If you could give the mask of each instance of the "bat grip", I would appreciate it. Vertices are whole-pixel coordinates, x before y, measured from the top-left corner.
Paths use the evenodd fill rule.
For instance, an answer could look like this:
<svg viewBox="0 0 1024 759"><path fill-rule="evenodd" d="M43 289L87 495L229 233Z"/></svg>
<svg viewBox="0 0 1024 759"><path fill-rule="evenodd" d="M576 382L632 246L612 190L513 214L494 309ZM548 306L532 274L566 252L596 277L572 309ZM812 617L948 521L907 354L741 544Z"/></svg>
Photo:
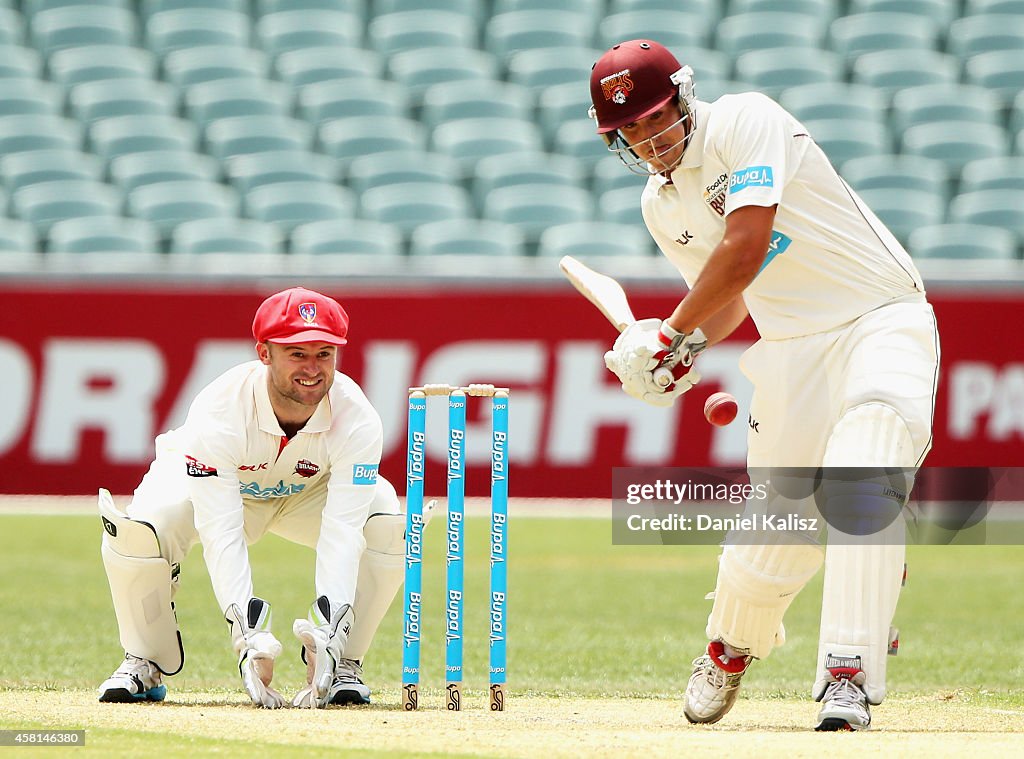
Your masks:
<svg viewBox="0 0 1024 759"><path fill-rule="evenodd" d="M654 383L660 387L666 387L674 382L675 378L671 369L664 367L658 367L653 372Z"/></svg>

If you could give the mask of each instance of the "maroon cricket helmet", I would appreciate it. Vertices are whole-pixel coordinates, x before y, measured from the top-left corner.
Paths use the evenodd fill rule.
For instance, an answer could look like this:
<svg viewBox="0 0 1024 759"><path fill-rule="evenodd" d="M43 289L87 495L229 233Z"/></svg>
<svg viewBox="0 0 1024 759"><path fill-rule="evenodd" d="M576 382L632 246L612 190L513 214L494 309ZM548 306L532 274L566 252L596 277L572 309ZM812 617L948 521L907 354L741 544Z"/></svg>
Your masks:
<svg viewBox="0 0 1024 759"><path fill-rule="evenodd" d="M682 67L674 55L662 45L652 40L639 39L623 42L612 47L593 66L590 81L591 96L599 134L605 134L648 116L679 95L679 85L671 79Z"/></svg>

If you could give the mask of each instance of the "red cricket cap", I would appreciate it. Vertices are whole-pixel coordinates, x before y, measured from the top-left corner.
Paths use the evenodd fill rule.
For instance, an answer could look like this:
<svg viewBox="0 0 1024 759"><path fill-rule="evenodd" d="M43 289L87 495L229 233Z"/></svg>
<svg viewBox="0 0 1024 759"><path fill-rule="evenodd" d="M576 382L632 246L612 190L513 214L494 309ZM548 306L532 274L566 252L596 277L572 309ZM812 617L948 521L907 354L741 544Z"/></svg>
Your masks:
<svg viewBox="0 0 1024 759"><path fill-rule="evenodd" d="M681 64L669 50L655 41L644 39L624 41L614 46L601 56L592 69L590 80L591 99L596 113L599 134L604 134L648 116L678 95L678 85L672 82L671 76L681 68Z"/></svg>
<svg viewBox="0 0 1024 759"><path fill-rule="evenodd" d="M289 343L324 342L336 345L345 345L350 318L337 301L320 293L300 287L296 287L279 292L267 298L257 309L252 326L253 335L257 342Z"/></svg>

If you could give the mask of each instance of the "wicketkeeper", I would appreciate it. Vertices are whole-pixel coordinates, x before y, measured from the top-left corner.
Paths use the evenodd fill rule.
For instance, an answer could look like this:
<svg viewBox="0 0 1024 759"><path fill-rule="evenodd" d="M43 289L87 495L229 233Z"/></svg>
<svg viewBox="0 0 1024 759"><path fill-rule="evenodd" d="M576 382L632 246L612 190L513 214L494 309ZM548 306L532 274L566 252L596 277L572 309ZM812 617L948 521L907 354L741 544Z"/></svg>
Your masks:
<svg viewBox="0 0 1024 759"><path fill-rule="evenodd" d="M319 708L330 704L369 703L371 690L361 681L361 662L403 579L405 519L393 487L377 474L383 442L380 418L356 383L335 369L349 326L348 316L336 300L310 290L295 287L268 297L257 310L252 327L258 359L232 368L204 388L194 400L184 426L157 437L155 459L124 514L116 509L108 491L100 489L99 506L105 531L101 549L126 659L99 688L100 702L161 701L167 693L162 679L183 669L184 650L174 610L180 563L199 541L237 661L242 684L256 706L275 709L288 703L272 686L274 663L283 647L271 629L271 604L255 594L247 546L268 532L316 550L315 598L308 617L293 624L307 668L307 686L292 699L292 706Z"/></svg>

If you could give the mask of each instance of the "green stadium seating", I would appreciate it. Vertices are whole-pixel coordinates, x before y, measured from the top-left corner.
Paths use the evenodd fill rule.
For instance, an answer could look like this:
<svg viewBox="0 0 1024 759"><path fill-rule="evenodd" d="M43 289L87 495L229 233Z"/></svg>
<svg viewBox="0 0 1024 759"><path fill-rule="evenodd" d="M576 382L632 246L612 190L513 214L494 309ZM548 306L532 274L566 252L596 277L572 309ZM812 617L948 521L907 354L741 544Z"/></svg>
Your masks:
<svg viewBox="0 0 1024 759"><path fill-rule="evenodd" d="M834 86L844 79L844 65L841 57L831 51L804 47L792 48L775 48L764 50L754 50L740 55L736 62L736 75L738 79L748 82L759 90L776 99L787 88L813 84L826 84ZM696 83L699 91L700 79L696 78Z"/></svg>
<svg viewBox="0 0 1024 759"><path fill-rule="evenodd" d="M970 16L986 14L1024 14L1024 0L966 0L966 4L964 16Z"/></svg>
<svg viewBox="0 0 1024 759"><path fill-rule="evenodd" d="M562 10L522 10L494 15L487 21L484 32L484 48L507 62L514 53L526 50L549 48L589 48L593 40L593 32L589 24L583 25L576 14Z"/></svg>
<svg viewBox="0 0 1024 759"><path fill-rule="evenodd" d="M362 25L359 18L353 14L341 11L325 10L283 10L260 17L256 23L256 33L260 45L267 54L273 57L286 52L311 47L340 47L344 48L359 47L362 42Z"/></svg>
<svg viewBox="0 0 1024 759"><path fill-rule="evenodd" d="M911 232L908 247L913 257L923 259L941 259L974 260L983 259L1010 260L1015 258L1018 240L1014 234L1004 229L976 224L949 223L945 224L922 227Z"/></svg>
<svg viewBox="0 0 1024 759"><path fill-rule="evenodd" d="M202 254L225 253L250 254L283 254L285 247L283 234L277 225L250 219L228 218L207 218L182 222L175 227L171 236L170 249L171 254Z"/></svg>
<svg viewBox="0 0 1024 759"><path fill-rule="evenodd" d="M0 156L0 176L5 187L12 193L23 187L35 184L60 180L82 180L101 181L103 177L103 166L100 160L94 155L73 150L52 149L27 151Z"/></svg>
<svg viewBox="0 0 1024 759"><path fill-rule="evenodd" d="M1024 238L1024 190L993 189L962 193L953 198L949 207L949 221L1002 228L1016 235L1018 242Z"/></svg>
<svg viewBox="0 0 1024 759"><path fill-rule="evenodd" d="M345 12L355 17L361 21L365 18L367 10L366 5L366 0L254 0L253 3L259 16L282 11L295 10L309 11L326 10Z"/></svg>
<svg viewBox="0 0 1024 759"><path fill-rule="evenodd" d="M137 41L138 32L135 14L123 8L95 5L77 5L55 8L37 12L30 21L32 43L44 54L48 55L61 49L96 45L118 45L131 46ZM0 32L0 41L4 41Z"/></svg>
<svg viewBox="0 0 1024 759"><path fill-rule="evenodd" d="M187 88L201 83L222 80L259 79L265 76L269 70L269 61L261 51L235 47L206 46L194 48L178 50L168 54L164 61L164 69L167 79L180 88Z"/></svg>
<svg viewBox="0 0 1024 759"><path fill-rule="evenodd" d="M232 186L241 194L263 185L284 182L308 182L337 183L340 172L339 168L333 159L323 155L301 150L281 150L237 155L228 159L224 164L225 173Z"/></svg>
<svg viewBox="0 0 1024 759"><path fill-rule="evenodd" d="M224 10L235 12L248 13L249 0L141 0L136 4L140 6L140 12L143 19L165 11L174 11L186 9L191 11ZM289 0L289 2L296 2L299 0ZM114 0L115 3L121 0Z"/></svg>
<svg viewBox="0 0 1024 759"><path fill-rule="evenodd" d="M1024 90L1024 53L1017 50L999 50L974 55L965 62L965 82L987 88L997 94L1008 105Z"/></svg>
<svg viewBox="0 0 1024 759"><path fill-rule="evenodd" d="M776 12L795 13L816 18L826 23L831 22L839 15L840 5L840 0L729 0L729 12L735 15L754 12Z"/></svg>
<svg viewBox="0 0 1024 759"><path fill-rule="evenodd" d="M102 80L78 84L71 89L68 99L71 112L80 121L87 125L99 120L113 117L134 115L173 116L177 113L177 94L171 86L165 83L140 78L130 79Z"/></svg>
<svg viewBox="0 0 1024 759"><path fill-rule="evenodd" d="M47 236L52 225L64 219L92 216L115 216L120 212L121 195L114 187L96 181L71 179L53 181L25 186L13 193L11 205L16 215L34 226L40 237Z"/></svg>
<svg viewBox="0 0 1024 759"><path fill-rule="evenodd" d="M588 123L596 135L596 122L589 118L589 110L592 105L589 88L581 85L581 81L577 81L543 88L540 92L537 110L537 120L542 130L546 144L553 145L559 128L564 124L571 121Z"/></svg>
<svg viewBox="0 0 1024 759"><path fill-rule="evenodd" d="M8 8L0 8L0 45L9 46L16 46L22 43L24 39L24 25L20 14L15 10Z"/></svg>
<svg viewBox="0 0 1024 759"><path fill-rule="evenodd" d="M525 87L511 83L482 80L473 80L468 82L449 82L432 86L424 93L420 117L425 126L431 129L443 122L469 118L504 118L514 120L532 120L534 101L532 93Z"/></svg>
<svg viewBox="0 0 1024 759"><path fill-rule="evenodd" d="M27 79L13 78L11 79L0 79L0 116L17 115L41 115L60 116L63 105L63 93L51 83Z"/></svg>
<svg viewBox="0 0 1024 759"><path fill-rule="evenodd" d="M169 239L177 224L201 218L230 218L238 215L239 205L237 195L230 189L219 183L191 180L159 182L140 186L127 193L127 208L134 217L146 220L154 224L163 239Z"/></svg>
<svg viewBox="0 0 1024 759"><path fill-rule="evenodd" d="M388 69L390 78L406 86L414 102L418 103L430 86L445 82L480 79L491 80L499 78L499 65L494 55L484 50L440 48L423 48L403 51L388 58Z"/></svg>
<svg viewBox="0 0 1024 759"><path fill-rule="evenodd" d="M327 122L319 127L319 140L324 152L339 160L344 168L353 160L361 156L389 151L404 150L426 150L426 134L423 125L413 119L373 117L351 117Z"/></svg>
<svg viewBox="0 0 1024 759"><path fill-rule="evenodd" d="M380 58L374 52L352 47L315 46L293 50L280 54L275 61L275 72L280 79L296 89L314 83L339 79L353 79L362 78L372 80L379 79L382 69Z"/></svg>
<svg viewBox="0 0 1024 759"><path fill-rule="evenodd" d="M852 63L863 54L879 51L908 50L937 50L939 43L939 25L934 19L926 16L916 16L910 13L879 12L875 13L860 13L837 18L829 26L829 47Z"/></svg>
<svg viewBox="0 0 1024 759"><path fill-rule="evenodd" d="M355 217L356 199L351 190L332 183L316 181L290 181L259 185L247 191L244 197L245 212L248 217L276 225L285 234L289 234L296 226L316 221Z"/></svg>
<svg viewBox="0 0 1024 759"><path fill-rule="evenodd" d="M473 18L459 13L429 10L416 10L387 14L370 19L367 29L370 47L385 58L400 52L422 48L475 48L477 41L477 28Z"/></svg>
<svg viewBox="0 0 1024 759"><path fill-rule="evenodd" d="M956 84L959 78L960 66L956 58L945 53L927 50L883 50L860 55L852 67L851 82L872 87L887 97L891 97L896 91L909 87L933 84Z"/></svg>
<svg viewBox="0 0 1024 759"><path fill-rule="evenodd" d="M313 141L313 130L307 122L292 118L259 116L237 116L219 119L207 125L205 132L205 142L208 152L223 161L233 156L270 151L291 150L309 150Z"/></svg>
<svg viewBox="0 0 1024 759"><path fill-rule="evenodd" d="M183 8L155 13L146 20L146 46L162 58L173 51L212 46L246 48L251 38L250 17L242 12L212 8L203 9Z"/></svg>
<svg viewBox="0 0 1024 759"><path fill-rule="evenodd" d="M851 0L848 13L857 14L873 12L890 12L905 13L933 19L939 23L942 27L946 27L958 14L957 3L949 0Z"/></svg>
<svg viewBox="0 0 1024 759"><path fill-rule="evenodd" d="M848 119L853 123L866 122L885 124L888 107L885 98L877 91L867 86L840 82L808 84L786 89L780 94L779 103L802 122L816 121L824 119Z"/></svg>
<svg viewBox="0 0 1024 759"><path fill-rule="evenodd" d="M434 182L409 182L374 187L365 191L361 198L362 217L375 221L395 225L405 235L410 235L420 225L437 221L452 221L473 218L471 199L465 189L458 186Z"/></svg>
<svg viewBox="0 0 1024 759"><path fill-rule="evenodd" d="M980 53L1003 50L1015 51L1020 55L1024 55L1024 17L1012 14L984 14L959 18L950 25L948 34L947 51L965 60Z"/></svg>
<svg viewBox="0 0 1024 759"><path fill-rule="evenodd" d="M976 159L1009 155L1008 137L1000 126L970 122L945 121L947 122L917 124L902 132L902 152L934 158L942 161L953 176L957 176L965 164Z"/></svg>
<svg viewBox="0 0 1024 759"><path fill-rule="evenodd" d="M939 84L906 88L895 93L892 104L891 126L898 133L916 124L947 121L974 122L997 125L1002 124L1002 112L999 98L989 90L976 86Z"/></svg>
<svg viewBox="0 0 1024 759"><path fill-rule="evenodd" d="M484 199L484 218L515 225L524 233L528 244L535 244L545 229L556 224L591 220L594 216L594 203L589 191L577 188L547 184L522 184L512 186L495 188Z"/></svg>
<svg viewBox="0 0 1024 759"><path fill-rule="evenodd" d="M914 230L923 226L941 223L944 219L946 208L945 197L941 192L898 188L862 189L858 194L893 234L905 244Z"/></svg>
<svg viewBox="0 0 1024 759"><path fill-rule="evenodd" d="M48 253L86 254L91 253L129 253L137 255L156 254L160 251L159 237L153 226L144 221L117 216L92 216L81 218L70 218L55 222L49 230Z"/></svg>
<svg viewBox="0 0 1024 759"><path fill-rule="evenodd" d="M478 24L483 20L490 10L489 3L483 3L478 0L371 0L372 16L382 16L387 14L420 10L443 11L460 14L470 17ZM282 2L290 2L290 0L278 0Z"/></svg>
<svg viewBox="0 0 1024 759"><path fill-rule="evenodd" d="M647 180L646 176L636 174L629 170L616 155L609 154L600 159L593 167L592 189L595 197L599 197L607 191L627 187L636 189L638 199Z"/></svg>
<svg viewBox="0 0 1024 759"><path fill-rule="evenodd" d="M156 183L172 181L199 181L214 182L220 179L220 165L210 156L180 150L160 150L156 151L123 154L110 161L109 170L111 181L123 190L126 194L137 187Z"/></svg>
<svg viewBox="0 0 1024 759"><path fill-rule="evenodd" d="M4 262L11 260L12 254L18 254L27 257L38 252L39 242L35 230L31 224L24 221L0 217L0 255Z"/></svg>
<svg viewBox="0 0 1024 759"><path fill-rule="evenodd" d="M465 219L456 224L446 221L430 222L418 226L412 233L410 241L410 256L475 255L501 257L511 257L524 256L526 251L523 233L517 227L496 221L476 219Z"/></svg>
<svg viewBox="0 0 1024 759"><path fill-rule="evenodd" d="M187 89L184 98L186 114L199 126L204 127L215 120L239 116L261 116L275 118L286 118L291 114L292 98L290 88L278 82L272 82L256 78L214 80L195 84Z"/></svg>
<svg viewBox="0 0 1024 759"><path fill-rule="evenodd" d="M984 190L1024 190L1024 156L1019 155L1011 157L984 158L971 161L965 164L960 176L959 191L963 193Z"/></svg>
<svg viewBox="0 0 1024 759"><path fill-rule="evenodd" d="M475 118L445 122L437 125L432 132L431 141L434 150L450 156L459 162L466 177L470 178L477 162L481 159L492 155L525 152L538 149L544 142L539 128L532 121L501 118Z"/></svg>
<svg viewBox="0 0 1024 759"><path fill-rule="evenodd" d="M820 146L834 166L840 166L851 159L865 156L892 152L892 141L886 125L880 122L869 122L857 123L855 129L851 127L851 122L844 118L808 120L803 122L816 143Z"/></svg>
<svg viewBox="0 0 1024 759"><path fill-rule="evenodd" d="M473 178L473 191L475 198L479 201L486 197L491 191L498 188L523 184L549 184L561 186L584 187L586 176L585 167L578 161L568 156L537 151L490 156L482 159L477 163Z"/></svg>
<svg viewBox="0 0 1024 759"><path fill-rule="evenodd" d="M388 185L414 182L423 183L455 184L460 181L462 172L457 160L447 155L416 150L399 150L366 155L355 158L348 167L347 182L359 194L373 188Z"/></svg>
<svg viewBox="0 0 1024 759"><path fill-rule="evenodd" d="M0 79L38 79L42 70L42 60L38 52L33 49L0 42Z"/></svg>
<svg viewBox="0 0 1024 759"><path fill-rule="evenodd" d="M361 78L319 82L304 86L298 95L298 114L315 125L334 119L348 117L387 117L406 118L410 112L408 95L404 88L392 82Z"/></svg>
<svg viewBox="0 0 1024 759"><path fill-rule="evenodd" d="M560 258L565 255L570 255L584 260L592 256L613 256L640 257L649 255L652 250L652 240L645 228L630 224L621 224L608 221L585 221L551 226L541 234L538 247L538 256L546 258Z"/></svg>
<svg viewBox="0 0 1024 759"><path fill-rule="evenodd" d="M586 47L574 47L572 48L539 48L520 51L512 55L507 64L508 82L528 88L537 96L542 96L551 88L563 85L573 85L589 94L588 81L591 68L600 56L602 51Z"/></svg>
<svg viewBox="0 0 1024 759"><path fill-rule="evenodd" d="M716 18L695 12L656 10L637 10L606 15L599 23L595 45L603 51L621 42L632 39L651 39L671 49L685 50L691 48L707 47L710 40L710 31Z"/></svg>
<svg viewBox="0 0 1024 759"><path fill-rule="evenodd" d="M161 150L195 151L198 145L198 131L192 122L174 117L145 115L129 115L108 118L94 123L89 127L89 139L93 150L108 161L118 156L133 153Z"/></svg>
<svg viewBox="0 0 1024 759"><path fill-rule="evenodd" d="M944 163L936 159L912 155L889 154L865 155L842 163L840 174L857 191L881 189L890 190L908 190L922 192L939 193L947 202L949 193L949 173Z"/></svg>
<svg viewBox="0 0 1024 759"><path fill-rule="evenodd" d="M554 141L551 145L553 152L568 155L581 162L591 171L598 162L608 156L607 146L596 132L596 126L593 121L580 119L566 122L556 130Z"/></svg>
<svg viewBox="0 0 1024 759"><path fill-rule="evenodd" d="M820 48L824 37L825 19L794 13L764 11L728 16L720 22L717 28L717 48L733 59L744 53L758 49L804 47Z"/></svg>
<svg viewBox="0 0 1024 759"><path fill-rule="evenodd" d="M291 251L293 255L327 255L332 254L372 256L376 258L391 258L401 255L403 248L402 232L393 225L362 219L316 221L296 227L291 233Z"/></svg>
<svg viewBox="0 0 1024 759"><path fill-rule="evenodd" d="M51 116L29 115L0 116L0 156L25 151L57 149L64 150L77 150L82 147L82 127L77 121Z"/></svg>

